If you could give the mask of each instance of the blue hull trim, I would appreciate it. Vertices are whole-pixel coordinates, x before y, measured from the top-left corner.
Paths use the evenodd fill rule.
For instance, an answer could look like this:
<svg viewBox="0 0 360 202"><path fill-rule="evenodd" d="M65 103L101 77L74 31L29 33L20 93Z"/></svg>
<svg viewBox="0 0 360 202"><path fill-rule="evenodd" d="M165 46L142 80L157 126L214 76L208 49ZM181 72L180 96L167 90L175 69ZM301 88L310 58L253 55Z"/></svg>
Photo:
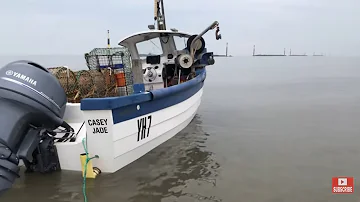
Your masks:
<svg viewBox="0 0 360 202"><path fill-rule="evenodd" d="M87 98L81 100L81 110L112 110L114 124L118 123L161 110L163 109L182 102L195 94L203 87L206 76L206 69L203 70L196 73L198 73L197 77L191 80L181 84L162 89L152 90L154 91L130 95L130 96L119 97L99 98ZM141 109L137 110L137 105L139 105Z"/></svg>

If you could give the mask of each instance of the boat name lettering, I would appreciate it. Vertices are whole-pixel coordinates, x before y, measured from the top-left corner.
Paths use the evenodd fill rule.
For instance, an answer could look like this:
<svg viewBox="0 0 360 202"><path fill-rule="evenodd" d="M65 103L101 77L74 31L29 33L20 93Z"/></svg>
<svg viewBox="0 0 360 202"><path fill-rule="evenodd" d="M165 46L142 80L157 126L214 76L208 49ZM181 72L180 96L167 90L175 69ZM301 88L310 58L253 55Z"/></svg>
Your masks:
<svg viewBox="0 0 360 202"><path fill-rule="evenodd" d="M152 117L150 114L149 116L141 118L137 120L138 130L137 142L138 141L139 141L146 138L147 137L149 137L151 125Z"/></svg>
<svg viewBox="0 0 360 202"><path fill-rule="evenodd" d="M108 133L107 122L109 120L105 119L89 119L88 122L89 126L106 126L104 127L93 127L93 134L101 134Z"/></svg>
<svg viewBox="0 0 360 202"><path fill-rule="evenodd" d="M107 121L109 120L105 119L89 119L88 122L89 126L95 126L95 125L97 126L102 125L106 125L107 127Z"/></svg>

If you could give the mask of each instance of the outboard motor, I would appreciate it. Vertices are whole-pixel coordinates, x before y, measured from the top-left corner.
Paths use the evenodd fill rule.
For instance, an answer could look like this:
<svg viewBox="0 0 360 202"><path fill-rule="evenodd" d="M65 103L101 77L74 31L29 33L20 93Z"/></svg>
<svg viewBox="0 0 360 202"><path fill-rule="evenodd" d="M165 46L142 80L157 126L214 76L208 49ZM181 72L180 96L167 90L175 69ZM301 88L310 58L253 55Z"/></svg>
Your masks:
<svg viewBox="0 0 360 202"><path fill-rule="evenodd" d="M0 195L10 188L19 174L19 160L22 159L28 171L36 171L45 172L60 169L60 166L54 142L55 137L52 131L61 126L71 132L71 128L67 123L62 120L65 110L67 100L64 90L57 79L45 68L37 64L30 61L17 61L7 65L0 69L0 173Z"/></svg>

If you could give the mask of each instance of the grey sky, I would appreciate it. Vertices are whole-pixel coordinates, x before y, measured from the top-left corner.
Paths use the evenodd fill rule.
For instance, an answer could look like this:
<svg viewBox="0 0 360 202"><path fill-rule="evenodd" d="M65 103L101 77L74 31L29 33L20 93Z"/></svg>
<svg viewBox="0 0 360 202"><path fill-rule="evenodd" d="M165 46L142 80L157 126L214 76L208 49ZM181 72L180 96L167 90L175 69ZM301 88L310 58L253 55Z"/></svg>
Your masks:
<svg viewBox="0 0 360 202"><path fill-rule="evenodd" d="M251 55L252 47L256 43L258 52L265 52L282 53L284 48L292 48L293 53L306 53L311 54L315 51L333 55L359 55L360 43L360 0L219 0L183 0L179 1L171 0L164 0L168 27L174 27L182 31L199 32L214 20L219 20L223 40L215 41L213 32L209 33L205 38L210 49L217 53L224 53L225 45L228 41L230 54L237 55ZM153 24L153 0L147 0L95 0L23 0L17 1L3 0L0 5L0 54L4 55L35 54L81 54L90 51L93 47L106 47L106 30L110 29L112 46L115 46L120 39L134 32L146 30L148 24Z"/></svg>

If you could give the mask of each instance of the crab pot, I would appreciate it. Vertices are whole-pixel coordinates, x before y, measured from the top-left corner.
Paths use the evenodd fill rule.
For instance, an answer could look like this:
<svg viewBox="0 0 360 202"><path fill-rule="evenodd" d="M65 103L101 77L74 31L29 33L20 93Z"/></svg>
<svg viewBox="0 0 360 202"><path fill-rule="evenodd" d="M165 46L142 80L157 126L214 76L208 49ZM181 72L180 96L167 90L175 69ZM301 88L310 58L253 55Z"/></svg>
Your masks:
<svg viewBox="0 0 360 202"><path fill-rule="evenodd" d="M79 91L80 95L79 99L85 98L92 97L92 91L94 86L93 79L89 72L90 71L82 70L77 72L78 82Z"/></svg>
<svg viewBox="0 0 360 202"><path fill-rule="evenodd" d="M105 97L106 93L106 83L104 75L100 72L96 70L89 70L89 74L90 74L93 80L94 88L94 93L93 97L98 98L100 98Z"/></svg>
<svg viewBox="0 0 360 202"><path fill-rule="evenodd" d="M51 67L53 68L48 68L49 72L50 72L59 80L60 84L63 88L67 96L68 101L70 101L70 103L77 93L78 86L77 83L77 79L75 73L69 69L65 67Z"/></svg>

